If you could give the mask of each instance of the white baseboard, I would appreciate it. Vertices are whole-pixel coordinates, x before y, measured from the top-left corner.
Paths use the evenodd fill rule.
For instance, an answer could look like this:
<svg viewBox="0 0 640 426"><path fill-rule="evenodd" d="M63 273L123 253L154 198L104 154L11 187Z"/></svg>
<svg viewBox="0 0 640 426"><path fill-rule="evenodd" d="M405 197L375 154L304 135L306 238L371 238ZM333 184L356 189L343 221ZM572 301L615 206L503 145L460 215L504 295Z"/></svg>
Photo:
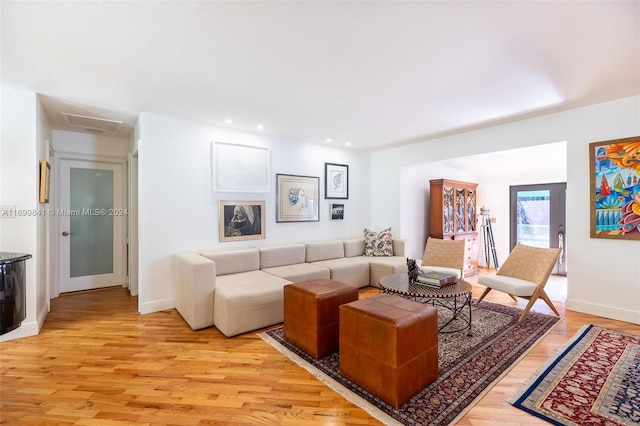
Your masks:
<svg viewBox="0 0 640 426"><path fill-rule="evenodd" d="M44 324L49 311L49 304L45 303L42 308L38 315L37 321L38 327L38 334Z"/></svg>
<svg viewBox="0 0 640 426"><path fill-rule="evenodd" d="M28 322L28 323L23 321L20 327L16 329L4 334L0 336L0 342L18 339L37 335L40 327L36 321Z"/></svg>
<svg viewBox="0 0 640 426"><path fill-rule="evenodd" d="M154 301L145 303L142 303L139 307L140 314L147 314L161 311L175 308L173 297L172 299L167 299Z"/></svg>
<svg viewBox="0 0 640 426"><path fill-rule="evenodd" d="M34 336L38 335L40 330L44 324L48 313L48 304L45 304L41 310L38 315L37 321L26 322L22 322L21 326L16 329L1 336L0 337L0 342L2 342L22 338Z"/></svg>
<svg viewBox="0 0 640 426"><path fill-rule="evenodd" d="M588 314L636 324L640 324L640 312L603 305L596 304L570 299L566 299L564 309Z"/></svg>

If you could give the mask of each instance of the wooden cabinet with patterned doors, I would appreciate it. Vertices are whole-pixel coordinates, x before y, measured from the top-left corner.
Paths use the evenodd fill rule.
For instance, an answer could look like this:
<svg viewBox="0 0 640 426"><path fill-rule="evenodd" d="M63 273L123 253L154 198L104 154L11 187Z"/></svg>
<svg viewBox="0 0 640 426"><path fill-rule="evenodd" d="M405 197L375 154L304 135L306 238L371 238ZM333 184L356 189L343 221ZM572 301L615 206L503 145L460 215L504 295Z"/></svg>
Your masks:
<svg viewBox="0 0 640 426"><path fill-rule="evenodd" d="M444 179L430 180L430 228L429 233L431 237L443 239L462 239L466 240L465 276L478 274L479 239L477 229L477 219L476 206L477 184L466 182Z"/></svg>

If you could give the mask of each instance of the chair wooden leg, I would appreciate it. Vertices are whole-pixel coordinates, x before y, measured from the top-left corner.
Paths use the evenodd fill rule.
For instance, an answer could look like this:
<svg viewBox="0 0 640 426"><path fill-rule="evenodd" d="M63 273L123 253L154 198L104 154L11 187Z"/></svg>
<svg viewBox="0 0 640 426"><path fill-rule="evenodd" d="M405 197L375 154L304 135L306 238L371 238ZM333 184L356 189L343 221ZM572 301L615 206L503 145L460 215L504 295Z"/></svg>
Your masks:
<svg viewBox="0 0 640 426"><path fill-rule="evenodd" d="M544 291L542 287L537 287L533 293L530 297L522 297L529 299L529 301L519 318L518 322L520 322L525 318L529 311Z"/></svg>
<svg viewBox="0 0 640 426"><path fill-rule="evenodd" d="M534 304L538 297L538 296L534 294L529 300L529 303L527 304L518 320L518 322L522 322L522 321L526 316L531 308Z"/></svg>
<svg viewBox="0 0 640 426"><path fill-rule="evenodd" d="M487 287L483 292L479 298L478 299L476 303L477 305L492 289L489 287Z"/></svg>
<svg viewBox="0 0 640 426"><path fill-rule="evenodd" d="M516 297L511 294L508 295L517 303L517 301Z"/></svg>
<svg viewBox="0 0 640 426"><path fill-rule="evenodd" d="M553 304L544 290L542 290L540 295L539 297L547 303L547 304L557 316L560 316L559 312L557 310Z"/></svg>

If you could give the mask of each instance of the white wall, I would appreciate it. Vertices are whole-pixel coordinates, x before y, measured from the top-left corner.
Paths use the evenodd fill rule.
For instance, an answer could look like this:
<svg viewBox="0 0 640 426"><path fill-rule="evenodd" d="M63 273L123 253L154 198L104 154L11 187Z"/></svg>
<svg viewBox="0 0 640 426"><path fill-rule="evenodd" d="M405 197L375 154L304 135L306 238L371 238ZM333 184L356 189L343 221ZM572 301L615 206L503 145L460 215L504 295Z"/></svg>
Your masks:
<svg viewBox="0 0 640 426"><path fill-rule="evenodd" d="M126 159L131 143L130 139L111 137L98 134L94 134L59 130L52 130L52 143L53 147L56 152L56 157L64 157L67 153L75 157L79 155L85 156L108 157L115 157L120 160Z"/></svg>
<svg viewBox="0 0 640 426"><path fill-rule="evenodd" d="M263 136L257 133L246 133L143 112L139 119L135 133L138 137L139 245L139 309L141 313L152 312L173 307L172 274L172 257L174 253L228 248L240 246L263 245L285 242L349 237L362 235L364 227L369 226L371 200L368 179L370 174L368 153ZM256 146L269 148L271 156L271 192L253 194L212 192L211 177L211 145L213 141ZM275 177L277 173L320 177L320 222L275 223ZM220 200L264 200L266 208L266 239L223 243L218 242L218 204ZM324 200L324 162L349 165L349 200ZM329 207L332 202L345 202L345 219L341 221L330 221Z"/></svg>
<svg viewBox="0 0 640 426"><path fill-rule="evenodd" d="M0 250L32 254L32 258L26 261L26 317L19 328L1 336L0 341L8 340L37 334L45 319L48 311L48 301L46 295L46 247L47 231L45 210L47 206L39 203L39 161L47 158L46 140L50 138L50 132L47 121L35 93L1 87L1 120L2 124L0 150L0 206L15 206L21 213L15 217L0 219Z"/></svg>
<svg viewBox="0 0 640 426"><path fill-rule="evenodd" d="M41 328L49 311L49 271L51 254L50 245L50 226L52 222L50 214L37 216L37 259L36 257L37 271L36 308L37 316L38 330ZM36 99L36 141L37 163L41 160L47 160L51 165L51 160L49 154L52 131L40 100L37 96ZM44 209L48 212L52 204L38 204L38 209ZM37 176L38 182L41 175L37 172ZM48 197L51 201L51 190ZM52 179L50 174L50 185Z"/></svg>
<svg viewBox="0 0 640 426"><path fill-rule="evenodd" d="M413 195L407 195L409 190L403 187L402 169L424 163L457 157L515 148L567 141L567 236L569 243L567 250L568 285L566 305L568 309L640 324L640 244L636 241L591 239L589 229L590 189L588 143L640 135L640 97L636 96L619 100L540 117L376 152L371 155L371 170L372 212L373 225L389 223L399 229L404 238L424 222L424 213L417 212L412 218L410 209L401 210L402 200Z"/></svg>

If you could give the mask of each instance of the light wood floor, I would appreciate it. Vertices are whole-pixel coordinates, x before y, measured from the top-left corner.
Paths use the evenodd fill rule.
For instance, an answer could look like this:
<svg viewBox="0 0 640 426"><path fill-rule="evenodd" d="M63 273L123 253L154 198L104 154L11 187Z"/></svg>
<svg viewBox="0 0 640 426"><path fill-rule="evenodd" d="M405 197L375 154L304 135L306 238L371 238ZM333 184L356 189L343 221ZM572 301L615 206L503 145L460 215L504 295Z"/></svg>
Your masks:
<svg viewBox="0 0 640 426"><path fill-rule="evenodd" d="M0 343L0 422L6 424L76 424L80 425L159 424L193 425L218 424L236 425L259 424L310 425L329 424L370 425L379 423L362 410L353 405L282 355L251 332L232 338L225 338L214 328L193 332L174 309L147 315L137 315L137 300L120 287L106 290L66 295L53 300L51 311L39 336ZM500 381L458 424L463 425L524 425L547 424L503 402L535 369L584 324L595 324L640 335L640 326L572 312L565 312L563 300L555 304L565 319ZM564 300L564 280L555 276L549 286L552 299ZM492 291L486 300L513 305L507 296ZM363 297L378 293L378 289L368 288L360 292ZM533 310L551 313L542 301ZM474 297L478 297L483 287L474 285Z"/></svg>

